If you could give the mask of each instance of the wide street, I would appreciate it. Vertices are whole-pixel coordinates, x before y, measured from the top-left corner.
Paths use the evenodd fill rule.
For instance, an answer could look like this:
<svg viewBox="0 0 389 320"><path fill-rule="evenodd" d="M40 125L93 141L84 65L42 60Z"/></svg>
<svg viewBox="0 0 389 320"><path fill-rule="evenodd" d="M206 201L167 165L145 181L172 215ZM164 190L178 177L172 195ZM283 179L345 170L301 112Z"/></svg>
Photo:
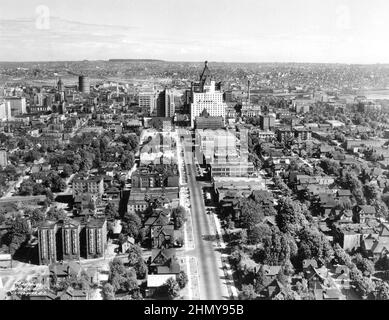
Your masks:
<svg viewBox="0 0 389 320"><path fill-rule="evenodd" d="M224 279L224 272L220 252L216 252L215 232L206 213L201 187L196 180L195 163L191 152L185 151L185 164L187 172L188 182L188 187L190 191L191 216L192 220L195 249L185 254L196 257L197 263L200 292L200 300L231 299L228 292L226 279ZM186 142L187 147L192 143Z"/></svg>

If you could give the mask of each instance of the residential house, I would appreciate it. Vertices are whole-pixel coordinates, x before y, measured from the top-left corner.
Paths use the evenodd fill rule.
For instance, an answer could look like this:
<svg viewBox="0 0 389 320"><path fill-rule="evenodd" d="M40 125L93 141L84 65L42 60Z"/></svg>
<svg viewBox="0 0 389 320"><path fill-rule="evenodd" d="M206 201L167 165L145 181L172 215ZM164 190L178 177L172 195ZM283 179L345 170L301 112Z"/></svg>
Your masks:
<svg viewBox="0 0 389 320"><path fill-rule="evenodd" d="M64 281L65 280L71 277L76 277L76 278L80 277L82 270L81 264L71 261L67 262L63 262L55 263L49 265L50 277L54 278L58 282Z"/></svg>
<svg viewBox="0 0 389 320"><path fill-rule="evenodd" d="M357 223L365 223L369 220L376 220L376 210L374 206L368 205L357 205L359 206L355 206L353 211L354 213L354 221Z"/></svg>
<svg viewBox="0 0 389 320"><path fill-rule="evenodd" d="M168 274L175 275L179 274L180 270L180 266L176 254L176 250L172 248L168 249L153 249L152 254L149 260L149 268L150 274Z"/></svg>
<svg viewBox="0 0 389 320"><path fill-rule="evenodd" d="M150 228L151 238L151 247L154 248L170 248L174 246L175 238L175 234L174 225L170 224L169 225L157 226L153 226Z"/></svg>
<svg viewBox="0 0 389 320"><path fill-rule="evenodd" d="M339 288L343 289L348 290L351 288L350 269L345 265L336 265L335 267L334 274L332 277Z"/></svg>
<svg viewBox="0 0 389 320"><path fill-rule="evenodd" d="M378 237L371 236L366 238L362 241L362 251L370 258L374 259L376 261L383 257L389 257L389 226L387 223L383 223Z"/></svg>

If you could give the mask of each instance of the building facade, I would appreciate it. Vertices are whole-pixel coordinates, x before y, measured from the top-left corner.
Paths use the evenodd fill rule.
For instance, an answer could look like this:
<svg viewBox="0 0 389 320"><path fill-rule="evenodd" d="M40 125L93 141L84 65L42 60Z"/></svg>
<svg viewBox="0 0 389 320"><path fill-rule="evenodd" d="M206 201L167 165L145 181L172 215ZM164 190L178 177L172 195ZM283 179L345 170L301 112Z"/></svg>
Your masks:
<svg viewBox="0 0 389 320"><path fill-rule="evenodd" d="M12 120L11 119L11 106L9 101L5 101L7 102L0 102L0 121Z"/></svg>
<svg viewBox="0 0 389 320"><path fill-rule="evenodd" d="M138 104L140 108L144 109L149 110L151 116L155 111L157 102L156 99L155 94L154 92L150 92L146 91L148 92L140 92L138 95Z"/></svg>
<svg viewBox="0 0 389 320"><path fill-rule="evenodd" d="M6 167L8 164L8 160L7 151L3 149L1 150L0 151L0 167Z"/></svg>
<svg viewBox="0 0 389 320"><path fill-rule="evenodd" d="M86 245L86 258L89 259L103 257L107 243L107 220L90 219L92 220L88 221L85 227Z"/></svg>
<svg viewBox="0 0 389 320"><path fill-rule="evenodd" d="M62 226L61 234L62 238L62 260L80 260L80 240L81 224L75 220L70 221L65 221Z"/></svg>
<svg viewBox="0 0 389 320"><path fill-rule="evenodd" d="M260 124L261 130L266 131L268 131L274 129L275 125L275 117L271 115L260 115Z"/></svg>
<svg viewBox="0 0 389 320"><path fill-rule="evenodd" d="M193 128L195 119L205 110L212 117L223 117L224 120L226 116L227 105L224 101L223 92L221 91L221 87L220 83L217 84L212 78L206 62L203 72L200 77L200 81L197 83L192 83L192 88L190 98L191 127Z"/></svg>
<svg viewBox="0 0 389 320"><path fill-rule="evenodd" d="M58 227L55 222L44 222L38 229L38 246L39 264L49 264L53 263L57 261L57 235Z"/></svg>
<svg viewBox="0 0 389 320"><path fill-rule="evenodd" d="M11 116L16 116L20 115L25 114L27 113L26 102L26 98L22 97L6 97L5 100L6 103L7 101L10 105L11 112Z"/></svg>
<svg viewBox="0 0 389 320"><path fill-rule="evenodd" d="M104 193L104 182L102 177L93 177L85 178L78 176L80 177L76 177L73 181L73 195L74 197L79 195L86 194L92 194L98 196L102 196Z"/></svg>
<svg viewBox="0 0 389 320"><path fill-rule="evenodd" d="M90 82L88 77L86 76L79 76L79 90L81 93L88 94L90 93Z"/></svg>
<svg viewBox="0 0 389 320"><path fill-rule="evenodd" d="M175 97L172 89L166 89L159 93L157 100L157 117L165 117L170 118L174 117L175 113Z"/></svg>

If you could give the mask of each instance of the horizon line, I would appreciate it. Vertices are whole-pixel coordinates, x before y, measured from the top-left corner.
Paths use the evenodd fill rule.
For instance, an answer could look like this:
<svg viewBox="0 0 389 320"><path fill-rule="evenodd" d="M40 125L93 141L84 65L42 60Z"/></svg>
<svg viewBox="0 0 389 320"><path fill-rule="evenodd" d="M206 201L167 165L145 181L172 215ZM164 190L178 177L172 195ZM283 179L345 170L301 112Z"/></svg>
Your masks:
<svg viewBox="0 0 389 320"><path fill-rule="evenodd" d="M203 63L206 61L209 63L216 63L255 64L316 64L339 65L364 65L368 66L373 65L389 65L389 62L362 63L348 62L314 62L292 61L234 61L222 61L202 60L169 60L153 58L110 58L108 59L93 59L71 60L65 60L61 59L57 60L16 60L18 61L4 60L5 61L0 60L0 64L3 63L41 63L48 62L46 63L61 62L108 62L116 60L123 60L124 63L126 59L129 61L133 60L134 62L138 60L141 61L141 60L153 62L183 63Z"/></svg>

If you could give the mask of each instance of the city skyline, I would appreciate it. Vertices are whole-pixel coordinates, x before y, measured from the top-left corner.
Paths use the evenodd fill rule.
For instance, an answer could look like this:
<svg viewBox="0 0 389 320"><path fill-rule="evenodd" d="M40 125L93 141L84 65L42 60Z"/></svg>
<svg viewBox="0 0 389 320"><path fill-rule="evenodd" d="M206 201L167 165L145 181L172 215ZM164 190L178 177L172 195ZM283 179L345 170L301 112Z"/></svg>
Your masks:
<svg viewBox="0 0 389 320"><path fill-rule="evenodd" d="M389 24L388 14L389 4L379 0L369 2L361 1L329 1L325 2L300 0L291 2L246 0L239 3L239 8L229 0L218 0L207 3L201 0L189 8L185 2L174 0L162 2L151 0L145 2L116 0L109 3L95 1L92 6L87 1L69 2L51 1L47 4L36 1L19 1L15 3L5 0L2 5L6 9L0 12L0 44L3 49L0 55L0 61L66 61L124 59L159 59L169 61L269 62L334 63L361 64L389 63L387 55L388 46L384 40Z"/></svg>

